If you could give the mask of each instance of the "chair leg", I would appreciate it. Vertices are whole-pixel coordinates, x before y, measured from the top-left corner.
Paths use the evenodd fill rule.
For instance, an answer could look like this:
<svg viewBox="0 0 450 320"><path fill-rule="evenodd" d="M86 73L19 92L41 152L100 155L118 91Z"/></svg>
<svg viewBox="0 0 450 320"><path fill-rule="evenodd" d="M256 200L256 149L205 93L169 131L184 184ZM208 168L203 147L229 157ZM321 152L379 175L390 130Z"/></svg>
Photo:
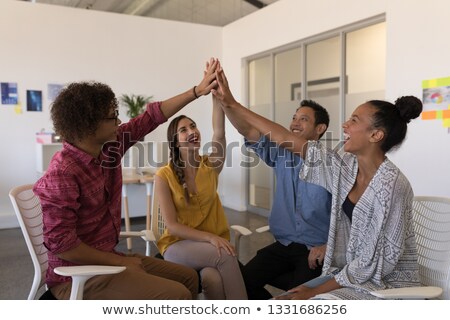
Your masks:
<svg viewBox="0 0 450 320"><path fill-rule="evenodd" d="M130 220L129 212L128 199L126 192L126 186L124 185L122 189L123 205L124 211L125 229L127 232L131 231ZM127 238L127 247L128 251L132 252L132 240L131 238Z"/></svg>
<svg viewBox="0 0 450 320"><path fill-rule="evenodd" d="M147 207L146 212L146 229L149 230L150 230L151 226L151 195L148 195L147 193L146 201L147 199L146 203Z"/></svg>
<svg viewBox="0 0 450 320"><path fill-rule="evenodd" d="M235 248L237 255L238 259L239 258L240 248L240 242L242 235L242 234L235 232Z"/></svg>
<svg viewBox="0 0 450 320"><path fill-rule="evenodd" d="M146 206L147 204L146 213L146 230L151 230L151 214L152 206L151 197L152 193L153 183L145 182L146 188ZM150 241L146 241L146 256L150 256L151 254Z"/></svg>
<svg viewBox="0 0 450 320"><path fill-rule="evenodd" d="M146 256L150 256L151 254L150 241L146 241Z"/></svg>

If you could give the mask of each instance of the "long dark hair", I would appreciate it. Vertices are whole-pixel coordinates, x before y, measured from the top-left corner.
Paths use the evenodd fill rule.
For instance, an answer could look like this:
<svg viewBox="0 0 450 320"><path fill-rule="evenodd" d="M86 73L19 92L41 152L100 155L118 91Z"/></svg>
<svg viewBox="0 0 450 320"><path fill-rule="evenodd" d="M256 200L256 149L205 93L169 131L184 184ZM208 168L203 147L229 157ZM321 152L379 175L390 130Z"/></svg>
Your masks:
<svg viewBox="0 0 450 320"><path fill-rule="evenodd" d="M186 182L184 173L183 168L185 168L185 161L182 160L180 153L180 149L178 143L178 130L177 132L179 122L183 119L188 119L195 123L192 119L184 115L180 115L172 120L169 125L167 131L167 140L169 143L169 150L170 152L169 157L170 165L174 171L177 177L179 184L183 187L185 195L186 203L189 203L189 194Z"/></svg>

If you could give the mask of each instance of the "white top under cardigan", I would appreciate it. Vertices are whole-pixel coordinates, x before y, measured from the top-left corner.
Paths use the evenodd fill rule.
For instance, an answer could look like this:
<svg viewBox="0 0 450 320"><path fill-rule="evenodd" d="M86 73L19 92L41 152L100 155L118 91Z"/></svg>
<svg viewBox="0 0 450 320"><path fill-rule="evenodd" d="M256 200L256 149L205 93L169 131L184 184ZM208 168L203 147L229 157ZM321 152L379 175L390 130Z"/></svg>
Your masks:
<svg viewBox="0 0 450 320"><path fill-rule="evenodd" d="M368 291L391 288L414 286L419 285L419 279L416 248L412 217L412 208L413 192L409 182L399 169L387 158L380 166L353 210L352 223L343 211L342 205L355 182L359 166L355 155L348 153L339 154L316 141L310 141L304 165L299 175L302 179L322 186L332 193L331 221L322 275L335 275L335 280L344 288L332 291L323 297L329 299L369 299L374 297L367 295Z"/></svg>

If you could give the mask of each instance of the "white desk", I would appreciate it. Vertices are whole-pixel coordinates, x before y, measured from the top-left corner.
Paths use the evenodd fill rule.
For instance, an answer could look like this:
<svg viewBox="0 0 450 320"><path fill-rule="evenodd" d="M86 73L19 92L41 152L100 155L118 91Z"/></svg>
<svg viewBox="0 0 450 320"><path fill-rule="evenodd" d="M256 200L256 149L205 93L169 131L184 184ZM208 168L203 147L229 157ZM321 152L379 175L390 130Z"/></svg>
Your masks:
<svg viewBox="0 0 450 320"><path fill-rule="evenodd" d="M147 204L146 213L146 230L150 230L151 226L151 199L153 190L154 176L150 174L140 175L133 173L129 174L124 174L123 176L122 193L124 213L125 227L125 231L129 232L131 228L130 223L130 216L129 212L128 201L127 186L131 184L137 184L141 183L146 185L146 206ZM127 237L127 248L130 252L132 249L132 239ZM150 245L147 240L146 249L146 255L150 256Z"/></svg>
<svg viewBox="0 0 450 320"><path fill-rule="evenodd" d="M130 227L130 219L128 201L127 186L130 184L135 184L140 183L140 176L136 174L124 174L122 178L122 196L124 213L125 227L125 231L129 232L131 228ZM132 251L132 240L131 238L127 238L127 247L128 251Z"/></svg>

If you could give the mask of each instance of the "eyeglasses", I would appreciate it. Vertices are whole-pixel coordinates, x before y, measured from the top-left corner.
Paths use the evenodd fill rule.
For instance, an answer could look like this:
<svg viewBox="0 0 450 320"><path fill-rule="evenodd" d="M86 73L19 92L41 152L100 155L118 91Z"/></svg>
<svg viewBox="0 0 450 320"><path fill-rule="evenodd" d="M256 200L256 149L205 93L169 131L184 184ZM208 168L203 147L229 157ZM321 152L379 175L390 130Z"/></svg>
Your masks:
<svg viewBox="0 0 450 320"><path fill-rule="evenodd" d="M102 119L104 120L115 120L115 121L117 125L119 115L119 111L117 110L118 109L114 110L114 116L112 117L108 117Z"/></svg>

